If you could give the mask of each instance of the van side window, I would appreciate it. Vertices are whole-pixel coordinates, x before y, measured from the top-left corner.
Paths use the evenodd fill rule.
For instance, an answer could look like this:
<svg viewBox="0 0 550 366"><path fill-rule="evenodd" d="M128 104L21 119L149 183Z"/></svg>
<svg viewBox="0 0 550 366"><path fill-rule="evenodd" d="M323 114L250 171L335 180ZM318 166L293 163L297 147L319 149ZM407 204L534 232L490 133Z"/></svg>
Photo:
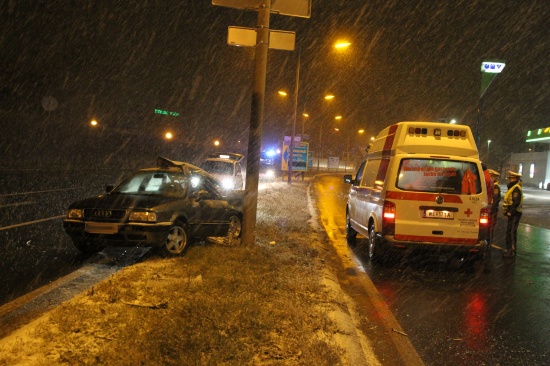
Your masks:
<svg viewBox="0 0 550 366"><path fill-rule="evenodd" d="M360 182L363 175L364 168L366 163L366 161L364 161L360 166L356 174L356 176L353 182L353 185L359 185Z"/></svg>
<svg viewBox="0 0 550 366"><path fill-rule="evenodd" d="M381 159L372 159L374 160L369 160L368 159L367 164L361 185L363 186L370 187L374 187L375 185L375 181L378 174L379 168L381 163Z"/></svg>

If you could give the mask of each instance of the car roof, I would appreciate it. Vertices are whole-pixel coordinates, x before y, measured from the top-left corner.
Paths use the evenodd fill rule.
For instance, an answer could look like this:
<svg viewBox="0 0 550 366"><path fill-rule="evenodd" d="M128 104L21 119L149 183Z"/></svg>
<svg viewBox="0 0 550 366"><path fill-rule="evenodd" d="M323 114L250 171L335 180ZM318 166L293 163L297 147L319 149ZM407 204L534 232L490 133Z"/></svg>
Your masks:
<svg viewBox="0 0 550 366"><path fill-rule="evenodd" d="M221 153L217 153L209 154L207 159L205 160L210 160L217 159L220 161L229 160L239 162L245 157L241 154L235 153L227 153L219 152Z"/></svg>
<svg viewBox="0 0 550 366"><path fill-rule="evenodd" d="M151 168L154 169L160 168L163 169L168 169L172 168L177 169L187 174L192 172L199 171L204 172L202 169L196 166L189 163L184 162L176 161L163 157L157 157L157 168Z"/></svg>

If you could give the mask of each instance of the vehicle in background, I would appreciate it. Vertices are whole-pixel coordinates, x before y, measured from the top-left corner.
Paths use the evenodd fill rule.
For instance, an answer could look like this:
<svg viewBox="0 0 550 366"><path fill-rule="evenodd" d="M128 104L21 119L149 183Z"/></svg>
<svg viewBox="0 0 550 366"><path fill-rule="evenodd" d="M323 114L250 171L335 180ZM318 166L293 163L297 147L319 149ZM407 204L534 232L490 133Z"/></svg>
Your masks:
<svg viewBox="0 0 550 366"><path fill-rule="evenodd" d="M468 126L426 122L400 122L383 130L369 146L366 159L361 165L354 179L351 175L344 176L344 181L351 184L346 210L346 235L349 245L355 245L357 233L369 238L369 256L373 259L384 256L388 251L405 251L420 250L447 257L454 253L464 257L482 258L488 249L486 238L489 215L489 210L486 186L477 148L471 131Z"/></svg>
<svg viewBox="0 0 550 366"><path fill-rule="evenodd" d="M156 167L139 170L117 186L107 186L106 193L99 196L87 198L73 203L69 206L63 225L64 230L71 238L76 248L85 253L92 253L100 251L107 246L144 246L159 247L168 255L181 255L194 239L208 237L226 237L230 240L239 239L241 232L242 210L231 204L222 196L220 184L216 179L201 169L188 163L172 161L165 158L159 158Z"/></svg>
<svg viewBox="0 0 550 366"><path fill-rule="evenodd" d="M276 163L276 159L277 153L271 149L267 151L262 151L260 155L260 180L269 181L274 181L278 174L278 171Z"/></svg>
<svg viewBox="0 0 550 366"><path fill-rule="evenodd" d="M243 155L235 153L218 153L209 155L200 165L200 168L209 173L221 182L223 190L240 190L244 189L244 176L241 164L243 157Z"/></svg>

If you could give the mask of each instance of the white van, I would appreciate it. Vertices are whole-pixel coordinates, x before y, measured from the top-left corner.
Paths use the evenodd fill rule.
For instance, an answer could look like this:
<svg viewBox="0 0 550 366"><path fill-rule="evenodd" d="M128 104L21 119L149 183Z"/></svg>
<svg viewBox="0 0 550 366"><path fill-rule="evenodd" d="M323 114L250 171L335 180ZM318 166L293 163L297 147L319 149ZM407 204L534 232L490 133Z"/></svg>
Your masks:
<svg viewBox="0 0 550 366"><path fill-rule="evenodd" d="M344 176L344 181L351 184L346 210L346 236L349 245L355 245L358 232L368 238L370 258L376 259L393 250L425 250L441 256L455 253L465 257L483 258L488 248L486 234L489 216L489 208L485 182L475 141L469 126L428 122L399 122L381 131L367 150L366 160L362 163L354 179L351 175Z"/></svg>

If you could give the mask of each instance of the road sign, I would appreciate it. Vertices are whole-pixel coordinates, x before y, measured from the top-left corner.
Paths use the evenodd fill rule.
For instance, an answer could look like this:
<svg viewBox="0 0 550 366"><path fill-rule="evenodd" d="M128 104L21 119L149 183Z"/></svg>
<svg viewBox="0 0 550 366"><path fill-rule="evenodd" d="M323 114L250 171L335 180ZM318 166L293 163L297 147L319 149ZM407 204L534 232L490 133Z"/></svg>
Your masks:
<svg viewBox="0 0 550 366"><path fill-rule="evenodd" d="M501 73L505 66L505 63L499 62L482 62L481 69L482 72L487 73L497 73L495 74Z"/></svg>
<svg viewBox="0 0 550 366"><path fill-rule="evenodd" d="M243 27L230 26L228 29L228 35L227 44L234 46L245 46L252 47L256 45L256 38L257 36L256 29ZM269 29L269 43L268 48L282 50L293 51L295 46L295 32L275 30Z"/></svg>
<svg viewBox="0 0 550 366"><path fill-rule="evenodd" d="M311 0L271 0L271 5L270 12L282 15L310 18L311 14ZM212 0L212 4L222 6L240 9L253 9L257 10L263 2L262 0Z"/></svg>
<svg viewBox="0 0 550 366"><path fill-rule="evenodd" d="M308 163L308 157L309 143L305 142L301 142L298 146L294 146L293 148L292 171L299 172L303 171L307 171ZM283 144L282 158L281 161L281 170L288 171L290 158L290 138L287 142L286 139Z"/></svg>
<svg viewBox="0 0 550 366"><path fill-rule="evenodd" d="M484 61L481 66L482 78L481 85L480 98L482 98L492 82L496 77L500 73L501 73L505 66L505 63L501 62L488 61Z"/></svg>

